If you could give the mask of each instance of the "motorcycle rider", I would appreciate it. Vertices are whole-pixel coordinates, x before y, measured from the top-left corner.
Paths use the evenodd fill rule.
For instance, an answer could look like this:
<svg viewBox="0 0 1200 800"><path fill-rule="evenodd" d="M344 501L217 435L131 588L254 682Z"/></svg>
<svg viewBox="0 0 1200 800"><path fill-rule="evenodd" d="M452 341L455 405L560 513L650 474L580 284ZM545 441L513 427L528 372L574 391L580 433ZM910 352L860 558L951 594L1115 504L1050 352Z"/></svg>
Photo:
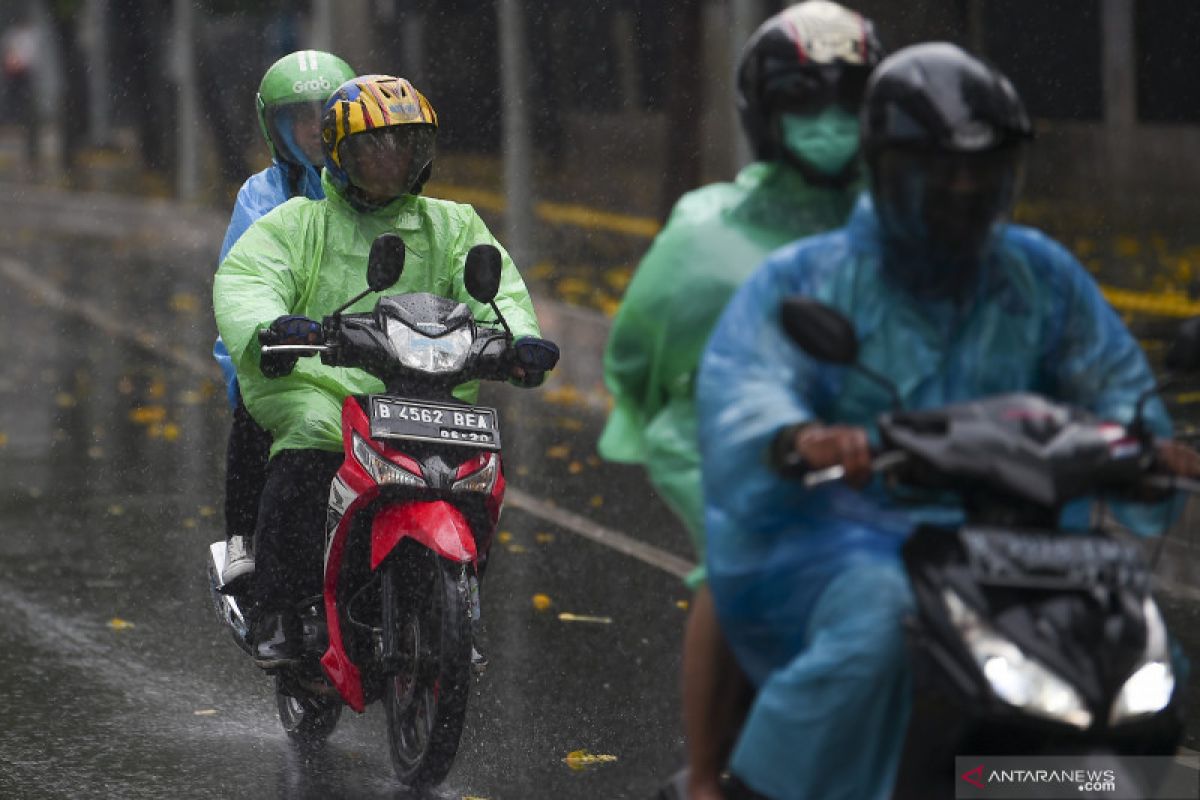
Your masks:
<svg viewBox="0 0 1200 800"><path fill-rule="evenodd" d="M905 409L927 408L1002 393L1032 390L1118 421L1131 421L1136 400L1155 380L1138 345L1082 266L1061 246L1036 230L1007 223L1031 126L1017 91L1001 73L948 43L908 47L880 63L867 88L861 120L870 187L844 228L799 242L774 254L741 288L722 315L703 357L697 390L709 541L709 578L717 611L732 648L758 691L731 761L736 797L880 800L891 795L909 709L909 674L901 622L913 601L897 550L919 519L954 521L955 509L896 507L879 481L860 492L844 484L806 490L791 477L800 471L842 464L851 486L868 485L875 417L892 406L888 393L853 370L815 362L793 345L780 328L778 309L784 297L803 294L835 307L852 320L860 339L860 363L896 383ZM1163 465L1176 473L1196 475L1200 457L1166 438L1158 446ZM1170 421L1157 397L1147 407L1147 422L1159 436L1170 436Z"/></svg>
<svg viewBox="0 0 1200 800"><path fill-rule="evenodd" d="M365 288L365 268L372 241L383 232L397 232L405 241L407 256L402 277L386 293L430 292L466 303L479 319L490 311L469 296L462 281L465 253L475 244L499 245L471 206L419 196L420 189L431 173L438 119L429 101L405 79L371 74L346 81L329 98L323 115L324 200L293 199L264 216L239 239L220 266L214 283L214 304L219 329L235 364L246 407L274 439L255 534L257 567L249 593L256 663L270 667L296 659L302 644L295 604L320 592L324 517L330 483L343 458L339 411L346 395L381 392L384 384L360 369L326 367L318 360L276 355L260 358L258 333L266 329L278 344L313 343L321 338L320 319ZM539 338L539 328L527 290L510 257L502 250L501 288L495 301L513 330L520 364L538 364L537 352L557 349ZM514 368L513 380L523 386L538 385L545 374L528 365ZM472 402L479 384L458 386L456 396ZM352 306L350 311L372 309L379 295L371 295Z"/></svg>
<svg viewBox="0 0 1200 800"><path fill-rule="evenodd" d="M239 190L217 263L222 262L235 242L257 219L292 197L324 198L319 172L324 160L321 144L321 114L325 102L332 90L356 74L343 60L329 53L307 49L282 56L263 75L256 98L257 111L262 133L270 150L272 161L268 167L247 179ZM248 413L240 395L235 368L222 340L218 336L212 353L222 369L233 419L227 447L225 515L227 548L221 581L233 592L244 586L255 568L251 542L264 481L271 437Z"/></svg>
<svg viewBox="0 0 1200 800"><path fill-rule="evenodd" d="M608 460L643 464L655 489L688 528L701 564L686 580L695 591L684 643L683 698L689 761L688 796L703 800L720 797L717 781L735 731L745 684L722 638L705 584L703 508L693 389L702 349L717 318L736 288L771 251L798 238L842 225L861 187L857 112L867 77L883 53L870 20L833 2L808 0L767 19L746 43L737 66L737 103L742 126L757 159L741 171L734 182L709 185L683 196L637 269L617 315L605 351L605 379L615 403L597 447Z"/></svg>

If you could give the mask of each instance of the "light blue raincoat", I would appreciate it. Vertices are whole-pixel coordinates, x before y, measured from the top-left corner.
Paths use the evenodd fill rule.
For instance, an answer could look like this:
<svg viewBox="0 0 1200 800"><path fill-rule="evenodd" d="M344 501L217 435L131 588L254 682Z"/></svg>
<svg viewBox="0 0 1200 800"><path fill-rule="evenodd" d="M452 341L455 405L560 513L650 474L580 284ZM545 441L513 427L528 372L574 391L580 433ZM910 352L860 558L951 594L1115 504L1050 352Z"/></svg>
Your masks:
<svg viewBox="0 0 1200 800"><path fill-rule="evenodd" d="M776 251L734 297L715 330L702 360L697 392L709 545L707 567L718 614L731 645L759 692L734 755L732 769L751 787L773 798L869 799L889 797L907 720L910 690L900 620L913 603L897 550L919 521L955 522L956 508L895 508L878 482L862 493L840 484L808 490L780 478L766 463L770 442L782 427L809 420L865 426L875 436L875 418L892 406L886 391L850 369L817 363L792 344L779 326L778 309L783 298L800 293L836 307L852 321L860 337L860 362L896 382L906 408L921 409L1009 392L1032 391L1086 408L1108 419L1130 421L1137 398L1154 380L1142 352L1085 270L1068 251L1036 230L1013 225L999 228L983 266L975 299L959 308L949 302L919 302L882 277L880 231L871 201L864 196L845 227ZM1170 435L1170 423L1160 402L1148 403L1148 420L1157 434Z"/></svg>
<svg viewBox="0 0 1200 800"><path fill-rule="evenodd" d="M319 170L306 164L294 187L290 186L288 165L276 159L270 166L246 180L239 190L217 263L223 261L231 248L246 230L258 219L293 196L319 200L324 197ZM214 344L213 355L220 367L226 384L227 398L231 409L237 406L238 386L235 367L222 339L218 336Z"/></svg>

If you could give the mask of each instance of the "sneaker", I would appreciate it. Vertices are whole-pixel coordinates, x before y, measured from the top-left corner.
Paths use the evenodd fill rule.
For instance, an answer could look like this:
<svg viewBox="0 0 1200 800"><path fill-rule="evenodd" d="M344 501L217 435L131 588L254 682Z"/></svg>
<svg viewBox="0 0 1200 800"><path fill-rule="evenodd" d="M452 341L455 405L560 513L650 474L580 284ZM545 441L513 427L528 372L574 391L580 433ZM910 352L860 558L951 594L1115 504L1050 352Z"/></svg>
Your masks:
<svg viewBox="0 0 1200 800"><path fill-rule="evenodd" d="M299 659L303 651L302 632L300 622L294 612L264 612L254 624L251 633L251 641L254 647L253 658L258 666L267 669L293 663Z"/></svg>
<svg viewBox="0 0 1200 800"><path fill-rule="evenodd" d="M473 644L471 651L471 666L475 674L482 674L486 669L489 663L488 659Z"/></svg>
<svg viewBox="0 0 1200 800"><path fill-rule="evenodd" d="M221 576L223 585L228 591L245 584L256 568L252 552L247 546L246 538L242 536L234 536L227 540L224 563Z"/></svg>

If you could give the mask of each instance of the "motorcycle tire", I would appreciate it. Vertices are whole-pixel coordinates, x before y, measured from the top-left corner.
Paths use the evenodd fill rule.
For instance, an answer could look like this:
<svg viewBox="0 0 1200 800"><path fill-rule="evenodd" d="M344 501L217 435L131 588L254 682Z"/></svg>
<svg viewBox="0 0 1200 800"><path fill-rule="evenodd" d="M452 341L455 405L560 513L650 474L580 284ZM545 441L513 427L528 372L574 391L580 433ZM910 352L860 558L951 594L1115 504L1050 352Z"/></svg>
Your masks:
<svg viewBox="0 0 1200 800"><path fill-rule="evenodd" d="M456 755L464 724L471 679L471 624L467 573L464 565L449 562L425 551L385 564L382 580L382 596L385 652L394 654L395 669L385 679L384 701L390 753L398 780L412 789L438 785L448 773Z"/></svg>
<svg viewBox="0 0 1200 800"><path fill-rule="evenodd" d="M303 746L313 746L323 743L334 730L341 716L342 704L340 698L311 695L297 697L285 692L282 686L282 679L277 678L276 689L276 697L279 716L283 728L290 739Z"/></svg>

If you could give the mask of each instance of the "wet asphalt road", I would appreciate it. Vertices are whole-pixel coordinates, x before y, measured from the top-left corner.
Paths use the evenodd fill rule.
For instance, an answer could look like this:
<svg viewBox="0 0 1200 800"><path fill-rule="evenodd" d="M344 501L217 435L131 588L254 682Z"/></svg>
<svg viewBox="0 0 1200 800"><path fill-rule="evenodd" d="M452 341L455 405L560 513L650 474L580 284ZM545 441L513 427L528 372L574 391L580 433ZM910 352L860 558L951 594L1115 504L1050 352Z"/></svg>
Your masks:
<svg viewBox="0 0 1200 800"><path fill-rule="evenodd" d="M306 759L295 752L278 727L271 684L232 644L210 610L204 571L205 546L221 535L222 470L227 414L208 354L213 336L209 299L213 237L209 232L62 237L23 221L40 210L9 207L0 222L0 305L7 349L0 374L0 753L0 798L406 798L392 777L381 710L346 714L324 751ZM666 564L634 558L530 512L531 503L509 503L484 594L484 647L493 664L475 686L459 758L445 785L432 798L647 798L682 759L677 696L678 652L687 594ZM498 388L489 399L502 408L510 486L676 555L690 555L682 532L633 470L602 465L593 453L600 420L587 369L575 369L571 353L594 351L594 334L567 323L562 376L539 393ZM1168 621L1194 659L1200 652L1200 592L1162 598ZM562 759L576 750L615 758L588 769L572 769ZM124 212L97 208L90 217L97 235ZM612 618L609 624L560 622L559 611ZM1191 702L1187 746L1200 746L1200 718ZM552 598L547 613L533 609L534 593ZM1192 697L1200 697L1200 669L1191 670Z"/></svg>
<svg viewBox="0 0 1200 800"><path fill-rule="evenodd" d="M272 685L231 643L209 606L203 560L207 544L221 536L221 481L227 414L207 360L213 332L209 309L209 252L141 240L96 240L49 237L9 227L0 267L0 299L9 347L0 376L0 691L0 798L409 798L393 781L381 709L345 716L323 752L305 760L294 751L278 726ZM674 575L509 506L501 519L501 537L484 592L484 647L493 664L476 685L456 767L434 798L646 798L681 759L676 683L685 591ZM552 385L538 395L500 387L490 399L502 407L510 485L660 546L686 557L687 541L632 471L607 469L592 454L599 418L569 389ZM615 758L588 769L572 769L563 758L577 750ZM559 611L612 618L610 623L561 623ZM539 613L530 600L537 592L551 597L552 609Z"/></svg>

